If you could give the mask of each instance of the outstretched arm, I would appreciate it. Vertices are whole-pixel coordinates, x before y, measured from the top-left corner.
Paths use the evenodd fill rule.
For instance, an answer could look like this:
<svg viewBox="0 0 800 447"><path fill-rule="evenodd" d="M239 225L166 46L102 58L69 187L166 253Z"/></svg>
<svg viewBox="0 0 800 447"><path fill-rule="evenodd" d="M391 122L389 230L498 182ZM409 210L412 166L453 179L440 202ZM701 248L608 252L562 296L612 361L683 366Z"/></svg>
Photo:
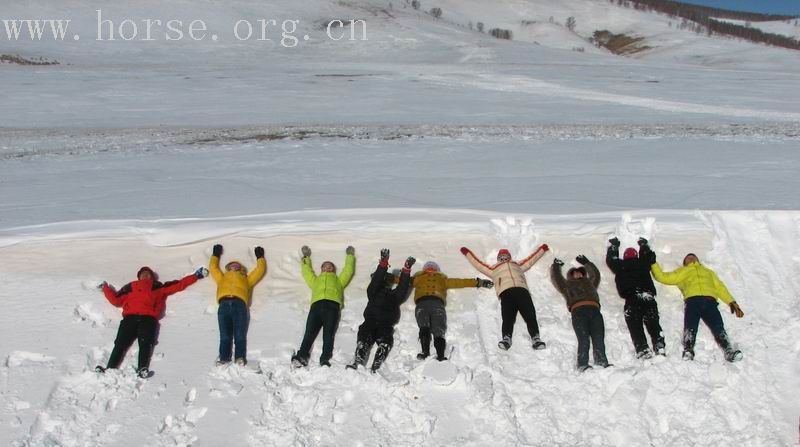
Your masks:
<svg viewBox="0 0 800 447"><path fill-rule="evenodd" d="M128 293L130 293L131 289L131 285L129 283L122 287L119 291L115 291L111 286L104 282L102 286L102 289L105 297L110 303L116 307L120 307L123 305Z"/></svg>
<svg viewBox="0 0 800 447"><path fill-rule="evenodd" d="M685 267L682 267L670 272L664 272L661 267L658 263L651 264L651 271L653 275L654 279L663 284L671 285L675 285L680 283L685 277L687 271Z"/></svg>
<svg viewBox="0 0 800 447"><path fill-rule="evenodd" d="M257 265L255 269L248 275L248 284L252 287L254 286L263 279L267 272L267 263L262 253L262 256L257 258Z"/></svg>
<svg viewBox="0 0 800 447"><path fill-rule="evenodd" d="M529 256L519 262L519 264L523 271L529 270L538 260L542 258L547 251L549 251L549 246L546 244L542 244Z"/></svg>
<svg viewBox="0 0 800 447"><path fill-rule="evenodd" d="M563 275L561 268L563 264L555 261L551 266L551 281L559 293L563 294L566 289L566 281Z"/></svg>
<svg viewBox="0 0 800 447"><path fill-rule="evenodd" d="M609 268L614 274L618 274L621 265L621 261L619 258L619 247L612 244L608 246L606 258L606 263Z"/></svg>
<svg viewBox="0 0 800 447"><path fill-rule="evenodd" d="M587 274L592 283L595 288L599 288L601 278L600 273L598 269L594 263L590 262L586 262L584 265L587 270Z"/></svg>
<svg viewBox="0 0 800 447"><path fill-rule="evenodd" d="M716 273L712 272L712 277L716 293L716 297L722 301L726 304L730 304L736 300L734 299L725 285L718 277Z"/></svg>
<svg viewBox="0 0 800 447"><path fill-rule="evenodd" d="M450 289L465 288L472 287L476 287L480 286L479 279L477 278L468 279L450 278L446 278L446 288Z"/></svg>
<svg viewBox="0 0 800 447"><path fill-rule="evenodd" d="M356 259L354 255L348 253L346 256L345 265L340 275L339 276L339 280L343 288L347 287L352 279L355 273L355 267Z"/></svg>
<svg viewBox="0 0 800 447"><path fill-rule="evenodd" d="M467 259L470 264L477 270L481 273L487 276L491 276L492 271L491 267L479 260L475 254L472 251L465 247L461 247L461 251Z"/></svg>
<svg viewBox="0 0 800 447"><path fill-rule="evenodd" d="M185 276L183 279L168 282L163 285L162 288L165 294L165 297L184 290L191 285L198 281L198 277L194 274Z"/></svg>
<svg viewBox="0 0 800 447"><path fill-rule="evenodd" d="M309 288L313 288L313 284L317 277L313 269L311 260L309 256L304 256L301 261L301 272L304 279Z"/></svg>

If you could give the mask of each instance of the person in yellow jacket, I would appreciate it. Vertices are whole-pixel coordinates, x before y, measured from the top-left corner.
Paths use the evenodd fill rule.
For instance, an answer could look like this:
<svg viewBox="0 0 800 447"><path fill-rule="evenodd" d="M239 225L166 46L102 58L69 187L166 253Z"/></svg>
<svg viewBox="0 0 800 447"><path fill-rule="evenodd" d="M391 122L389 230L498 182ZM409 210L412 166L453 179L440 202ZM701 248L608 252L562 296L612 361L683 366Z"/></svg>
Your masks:
<svg viewBox="0 0 800 447"><path fill-rule="evenodd" d="M334 339L344 304L344 290L351 281L355 273L355 249L351 246L347 246L345 266L337 277L335 264L329 261L322 262L320 275L314 272L311 259L311 249L305 245L301 249L302 256L301 265L302 275L306 283L312 292L311 305L307 319L304 337L298 350L291 358L293 366L298 367L307 366L312 346L321 328L323 332L323 347L320 359L320 365L330 367L330 360L333 354Z"/></svg>
<svg viewBox="0 0 800 447"><path fill-rule="evenodd" d="M267 266L264 256L264 248L255 246L254 252L257 259L257 266L249 275L246 268L239 261L232 261L226 264L224 272L220 270L219 263L223 250L222 245L216 244L213 248L212 256L209 263L209 271L217 286L216 299L218 303L218 320L220 335L219 356L216 362L218 366L227 364L231 362L232 348L235 344L234 358L237 365L243 366L247 364L247 334L249 327L250 316L249 311L252 295L252 289L265 275L267 271Z"/></svg>
<svg viewBox="0 0 800 447"><path fill-rule="evenodd" d="M682 267L670 272L664 272L658 263L653 263L650 268L654 278L660 283L678 286L684 297L685 303L683 345L684 344L683 360L694 360L694 347L701 318L709 328L719 346L723 349L726 360L730 362L739 361L742 357L742 352L733 348L725 330L722 318L718 309L718 300L729 305L730 309L739 319L745 315L724 284L712 270L702 265L695 254L690 253L685 256Z"/></svg>
<svg viewBox="0 0 800 447"><path fill-rule="evenodd" d="M430 356L430 345L432 336L437 355L437 360L442 361L448 359L445 355L446 345L446 296L449 289L459 288L476 287L492 288L494 285L491 281L478 278L466 279L449 278L441 272L437 262L429 261L424 264L423 270L414 275L413 279L415 308L415 315L419 330L419 338L421 345L421 352L417 355L417 359L424 359Z"/></svg>

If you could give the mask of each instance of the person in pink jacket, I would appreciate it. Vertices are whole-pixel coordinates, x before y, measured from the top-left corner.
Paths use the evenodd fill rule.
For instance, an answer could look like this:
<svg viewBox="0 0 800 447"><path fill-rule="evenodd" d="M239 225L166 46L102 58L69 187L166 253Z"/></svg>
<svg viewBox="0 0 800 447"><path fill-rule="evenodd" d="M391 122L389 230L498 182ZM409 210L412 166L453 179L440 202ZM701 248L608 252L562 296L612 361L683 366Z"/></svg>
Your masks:
<svg viewBox="0 0 800 447"><path fill-rule="evenodd" d="M501 305L502 325L502 340L497 344L500 349L507 350L511 347L513 331L518 312L526 323L532 342L532 348L538 350L546 348L546 344L540 339L539 327L537 322L535 308L528 287L525 274L550 248L544 244L539 247L528 257L520 261L513 261L508 249L502 249L498 252L496 265L491 266L484 264L472 251L462 246L461 251L467 259L478 271L491 278Z"/></svg>

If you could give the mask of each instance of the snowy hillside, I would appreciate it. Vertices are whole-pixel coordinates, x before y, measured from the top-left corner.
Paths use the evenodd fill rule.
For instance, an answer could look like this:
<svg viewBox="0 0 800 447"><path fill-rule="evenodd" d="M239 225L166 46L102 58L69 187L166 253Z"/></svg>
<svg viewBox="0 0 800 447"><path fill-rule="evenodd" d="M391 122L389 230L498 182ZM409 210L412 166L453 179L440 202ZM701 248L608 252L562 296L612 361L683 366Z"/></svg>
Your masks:
<svg viewBox="0 0 800 447"><path fill-rule="evenodd" d="M5 4L0 19L71 19L66 40L10 40L0 31L0 54L13 61L59 61L57 65L0 64L0 277L5 278L0 297L0 444L16 446L282 446L561 445L624 446L798 446L800 407L800 196L800 59L797 52L681 30L666 16L620 7L605 0L423 0L418 10L405 0L169 1L38 0ZM480 277L458 250L466 245L488 262L504 247L520 259L544 242L553 249L527 275L547 350L533 351L521 320L517 322L512 350L500 351L500 305L492 290L452 290L448 299L448 341L455 349L451 362L419 361L414 304L404 304L394 347L380 375L348 370L366 302L366 287L382 247L391 248L393 268L409 255L438 262L449 277ZM215 368L219 332L213 280L205 279L169 300L148 380L135 378L136 346L127 355L123 369L98 376L93 367L108 360L121 315L95 287L103 281L122 287L146 264L166 279L178 278L208 263L214 243L225 244L225 258L254 266L253 246L264 246L269 272L253 296L247 367ZM676 287L657 287L668 356L636 361L613 278L603 261L608 238L614 234L630 247L641 235L650 239L664 268L675 269L690 250L720 275L746 314L739 320L720 307L728 332L745 359L728 364L707 329L700 329L695 362L680 360L684 307ZM315 267L328 258L341 266L348 244L356 248L356 275L347 291L330 370L317 365L321 341L317 339L309 369L293 370L288 362L303 334L311 294L300 275L300 246L311 245ZM601 268L600 292L608 355L614 367L581 374L575 371L576 338L563 300L550 283L547 269L556 256L573 265L578 254L588 255ZM155 27L152 41L96 40L98 8L104 20L135 22L141 34L144 20L204 20L206 39L168 41L164 27ZM649 49L624 58L592 46L587 39L599 30L639 37ZM368 41L331 41L324 28L333 20L365 19ZM258 19L277 19L266 31L270 40L235 40L234 23L248 19L259 33ZM512 30L513 41L488 36L491 28ZM296 31L281 35L282 20L299 20ZM296 48L280 44L296 37Z"/></svg>

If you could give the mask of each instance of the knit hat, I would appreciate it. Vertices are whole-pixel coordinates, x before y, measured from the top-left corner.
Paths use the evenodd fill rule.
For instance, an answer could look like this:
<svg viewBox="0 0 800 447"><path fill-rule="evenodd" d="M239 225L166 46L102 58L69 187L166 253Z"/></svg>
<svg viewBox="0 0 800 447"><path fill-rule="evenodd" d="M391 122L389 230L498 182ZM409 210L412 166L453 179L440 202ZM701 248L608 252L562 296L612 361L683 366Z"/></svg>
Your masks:
<svg viewBox="0 0 800 447"><path fill-rule="evenodd" d="M573 274L576 272L581 272L583 277L587 277L587 272L585 268L581 266L581 267L574 268L570 268L567 273L567 279L573 279Z"/></svg>
<svg viewBox="0 0 800 447"><path fill-rule="evenodd" d="M423 271L428 272L440 272L440 268L438 264L436 262L432 261L427 261L423 266Z"/></svg>
<svg viewBox="0 0 800 447"><path fill-rule="evenodd" d="M142 266L137 273L137 280L141 275L142 273L146 271L150 273L154 280L157 279L157 275L151 268L147 266Z"/></svg>
<svg viewBox="0 0 800 447"><path fill-rule="evenodd" d="M502 248L504 249L500 249L497 255L497 259L499 262L501 257L505 257L510 260L511 259L511 255L508 249Z"/></svg>
<svg viewBox="0 0 800 447"><path fill-rule="evenodd" d="M637 258L638 256L637 250L631 247L630 247L625 250L623 257L623 259L627 260L630 259Z"/></svg>

